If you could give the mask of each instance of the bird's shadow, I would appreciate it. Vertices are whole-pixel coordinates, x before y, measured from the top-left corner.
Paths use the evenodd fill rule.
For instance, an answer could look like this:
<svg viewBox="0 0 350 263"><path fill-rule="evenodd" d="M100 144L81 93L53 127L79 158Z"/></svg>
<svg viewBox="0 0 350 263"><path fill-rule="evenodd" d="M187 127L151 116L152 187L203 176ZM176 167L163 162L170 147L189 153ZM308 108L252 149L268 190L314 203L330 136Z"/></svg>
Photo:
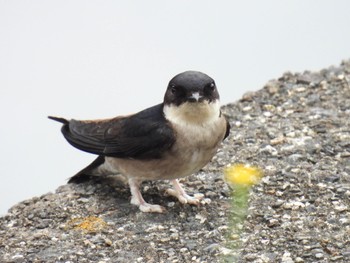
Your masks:
<svg viewBox="0 0 350 263"><path fill-rule="evenodd" d="M137 217L143 218L152 217L154 220L155 216L159 218L177 215L184 209L192 210L197 208L188 205L184 205L177 201L178 200L173 197L165 195L165 190L171 186L165 181L146 181L141 185L140 189L144 198L148 203L161 205L161 206L166 207L166 212L161 214L149 213L144 213L139 211L138 207L130 203L131 198L130 189L127 183L112 177L107 176L105 177L92 177L84 182L77 184L70 184L76 193L81 197L87 198L94 205L90 206L94 213L101 215L102 214L111 216L114 218L120 218L132 215L138 215Z"/></svg>

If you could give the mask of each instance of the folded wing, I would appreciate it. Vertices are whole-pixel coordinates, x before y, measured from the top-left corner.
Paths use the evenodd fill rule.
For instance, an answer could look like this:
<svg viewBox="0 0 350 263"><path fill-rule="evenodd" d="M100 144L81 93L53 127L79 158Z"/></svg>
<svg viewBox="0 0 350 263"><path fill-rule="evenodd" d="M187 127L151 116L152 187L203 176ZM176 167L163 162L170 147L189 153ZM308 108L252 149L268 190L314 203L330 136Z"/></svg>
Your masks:
<svg viewBox="0 0 350 263"><path fill-rule="evenodd" d="M175 135L169 123L163 116L163 105L160 104L133 115L125 117L119 117L107 120L87 121L72 120L68 122L64 122L59 118L54 119L63 122L62 132L64 136L70 144L79 149L90 153L107 156L122 158L149 159L160 158L163 152L171 147L175 141Z"/></svg>

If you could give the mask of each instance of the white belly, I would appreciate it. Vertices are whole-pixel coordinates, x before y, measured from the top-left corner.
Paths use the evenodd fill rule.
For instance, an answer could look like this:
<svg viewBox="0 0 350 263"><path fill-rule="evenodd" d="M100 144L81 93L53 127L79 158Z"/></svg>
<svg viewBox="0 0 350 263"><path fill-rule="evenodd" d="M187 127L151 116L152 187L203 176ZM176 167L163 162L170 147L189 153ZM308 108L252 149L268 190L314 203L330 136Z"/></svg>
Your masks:
<svg viewBox="0 0 350 263"><path fill-rule="evenodd" d="M120 159L107 156L106 161L109 167L113 167L129 178L131 177L143 180L173 179L187 176L197 172L210 161L217 151L224 137L226 130L226 119L218 113L216 118L214 118L209 122L200 124L178 123L171 123L176 133L176 141L170 150L166 152L162 158L150 160Z"/></svg>
<svg viewBox="0 0 350 263"><path fill-rule="evenodd" d="M113 173L119 172L128 178L136 178L142 180L174 179L187 176L197 172L209 162L216 153L226 133L226 120L220 113L220 106L218 101L214 103L184 103L178 107L170 106L165 106L164 110L164 114L166 118L171 124L176 134L176 140L172 148L166 151L160 159L145 160L127 159L122 159L110 157L106 157L104 168L109 170Z"/></svg>

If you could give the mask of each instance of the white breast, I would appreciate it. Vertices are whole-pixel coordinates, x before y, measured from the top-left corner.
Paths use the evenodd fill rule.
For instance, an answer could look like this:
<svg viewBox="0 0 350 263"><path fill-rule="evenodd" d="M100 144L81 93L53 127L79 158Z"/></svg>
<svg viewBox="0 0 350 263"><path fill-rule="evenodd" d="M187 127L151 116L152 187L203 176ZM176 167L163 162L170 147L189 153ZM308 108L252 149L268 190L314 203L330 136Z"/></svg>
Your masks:
<svg viewBox="0 0 350 263"><path fill-rule="evenodd" d="M186 172L185 173L190 174L197 171L207 164L215 154L225 134L226 128L226 122L220 113L220 105L218 101L213 103L209 103L205 102L201 103L185 103L179 107L173 106L164 106L164 112L165 116L172 124L176 133L177 141L176 146L173 150L177 153L174 153L181 159L183 168Z"/></svg>
<svg viewBox="0 0 350 263"><path fill-rule="evenodd" d="M220 113L220 105L219 101L211 103L205 101L201 103L185 103L179 106L169 105L164 106L164 114L166 119L170 121L177 133L177 140L183 140L191 147L200 147L209 148L213 147L213 141L217 141L219 135L223 133L223 129L219 127L224 120Z"/></svg>

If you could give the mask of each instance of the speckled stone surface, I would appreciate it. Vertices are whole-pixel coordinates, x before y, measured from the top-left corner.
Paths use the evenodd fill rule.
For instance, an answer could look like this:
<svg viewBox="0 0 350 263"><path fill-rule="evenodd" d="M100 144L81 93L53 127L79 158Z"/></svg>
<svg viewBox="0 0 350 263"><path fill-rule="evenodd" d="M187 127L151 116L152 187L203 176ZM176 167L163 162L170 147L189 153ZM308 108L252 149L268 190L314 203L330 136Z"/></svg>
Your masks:
<svg viewBox="0 0 350 263"><path fill-rule="evenodd" d="M205 196L200 206L183 205L163 193L168 186L168 182L148 182L143 185L142 190L147 201L160 204L168 208L165 214L151 214L143 213L129 203L130 195L128 187L111 178L80 185L65 185L58 188L55 193L50 193L24 201L11 208L6 216L0 218L0 262L204 262L220 262L228 252L234 254L239 262L350 262L350 61L344 61L340 66L327 68L318 72L306 72L299 74L286 73L278 79L268 82L265 87L256 92L247 93L240 101L224 106L223 111L229 118L232 128L231 134L213 160L198 174L181 181L190 193L200 192ZM230 190L223 179L222 168L231 163L245 163L260 166L266 175L259 184L253 187L250 197L248 216L242 227L241 248L234 251L228 250L227 240Z"/></svg>

